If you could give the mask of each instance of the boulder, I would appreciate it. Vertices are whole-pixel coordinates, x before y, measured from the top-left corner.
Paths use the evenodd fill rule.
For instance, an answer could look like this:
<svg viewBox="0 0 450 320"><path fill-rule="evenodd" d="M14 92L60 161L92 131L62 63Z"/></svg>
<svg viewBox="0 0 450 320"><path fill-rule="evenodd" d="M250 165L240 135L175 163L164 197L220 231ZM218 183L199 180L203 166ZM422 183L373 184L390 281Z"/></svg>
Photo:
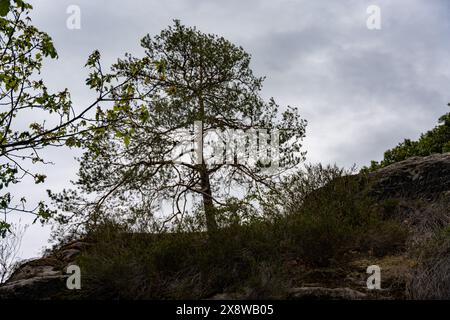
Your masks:
<svg viewBox="0 0 450 320"><path fill-rule="evenodd" d="M76 258L87 245L84 241L75 241L69 243L54 251L49 255L41 258L28 261L15 270L6 283L0 286L0 299L50 299L55 297L66 291L66 280L69 275L65 272L69 264L73 264Z"/></svg>
<svg viewBox="0 0 450 320"><path fill-rule="evenodd" d="M369 174L369 179L372 184L372 194L379 199L397 198L406 199L420 199L429 201L433 201L449 191L450 191L450 152L443 154L437 154L425 157L413 157L397 163L392 164Z"/></svg>
<svg viewBox="0 0 450 320"><path fill-rule="evenodd" d="M315 287L301 287L289 289L288 298L294 300L359 300L364 299L368 296L366 294L356 290L348 288L337 288Z"/></svg>

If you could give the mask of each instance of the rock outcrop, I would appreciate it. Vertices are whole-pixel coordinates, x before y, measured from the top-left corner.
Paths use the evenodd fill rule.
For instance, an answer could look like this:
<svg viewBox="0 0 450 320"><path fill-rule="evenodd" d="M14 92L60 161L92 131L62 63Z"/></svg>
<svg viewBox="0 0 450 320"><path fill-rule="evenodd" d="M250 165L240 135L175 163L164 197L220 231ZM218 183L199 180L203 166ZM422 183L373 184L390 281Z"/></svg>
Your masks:
<svg viewBox="0 0 450 320"><path fill-rule="evenodd" d="M81 241L73 241L61 247L61 248L42 258L28 261L21 265L0 288L0 299L51 299L61 295L61 293L66 287L66 280L68 276L66 272L68 266L74 263L75 259L88 244Z"/></svg>
<svg viewBox="0 0 450 320"><path fill-rule="evenodd" d="M432 201L449 192L450 188L450 152L443 154L437 154L425 157L413 157L397 163L392 164L375 172L370 174L369 177L373 182L373 194L380 199L394 198L411 199L419 199Z"/></svg>
<svg viewBox="0 0 450 320"><path fill-rule="evenodd" d="M289 290L289 294L288 298L292 300L361 300L367 298L367 294L361 292L350 288L335 288L313 287L300 287L298 288L293 288Z"/></svg>

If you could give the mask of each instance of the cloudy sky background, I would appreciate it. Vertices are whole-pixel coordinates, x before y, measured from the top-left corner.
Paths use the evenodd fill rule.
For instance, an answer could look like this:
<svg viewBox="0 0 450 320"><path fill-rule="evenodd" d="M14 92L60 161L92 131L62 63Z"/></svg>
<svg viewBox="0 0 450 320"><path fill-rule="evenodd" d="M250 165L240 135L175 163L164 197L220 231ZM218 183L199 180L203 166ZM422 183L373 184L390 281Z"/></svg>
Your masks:
<svg viewBox="0 0 450 320"><path fill-rule="evenodd" d="M418 138L421 133L435 126L438 117L448 111L447 104L450 100L450 41L450 3L446 0L386 0L372 1L350 0L337 1L299 0L294 1L182 0L151 1L145 0L29 0L35 7L31 15L36 26L52 36L59 55L59 61L47 61L42 75L51 90L70 89L75 106L81 108L93 100L93 95L84 84L88 72L84 67L88 55L95 49L99 49L106 66L128 51L140 57L143 52L138 41L147 33L154 35L177 19L204 32L220 34L253 55L252 68L256 74L267 76L263 93L265 97L273 96L282 105L300 106L301 114L309 121L305 143L308 162L336 163L341 166L366 165L373 159L380 160L384 151L406 138ZM44 186L34 186L30 180L13 190L17 196L24 194L34 201L45 198L45 189L60 190L69 185L69 180L75 179L78 165L74 158L78 152L74 150L58 149L45 152L56 164L44 170L48 172L48 183ZM21 258L37 257L49 238L50 227L31 225L23 240ZM81 10L81 30L71 30L66 27L66 8L71 5L78 5ZM368 30L366 8L371 5L378 5L381 9L381 30ZM31 223L32 217L20 215L22 223Z"/></svg>

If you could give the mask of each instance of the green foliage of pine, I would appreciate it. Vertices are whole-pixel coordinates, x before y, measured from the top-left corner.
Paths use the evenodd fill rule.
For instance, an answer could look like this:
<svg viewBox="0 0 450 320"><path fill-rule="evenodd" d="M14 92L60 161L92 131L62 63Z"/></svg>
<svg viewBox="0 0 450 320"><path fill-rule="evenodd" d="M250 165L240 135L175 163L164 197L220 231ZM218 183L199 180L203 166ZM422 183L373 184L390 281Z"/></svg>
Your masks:
<svg viewBox="0 0 450 320"><path fill-rule="evenodd" d="M86 63L92 70L86 84L101 93L110 85L112 105L99 107L96 114L97 127L85 133L84 145L85 151L80 160L79 180L75 184L76 188L52 196L63 211L60 220L72 215L76 219L98 220L104 217L125 221L147 219L152 227L167 228L177 224L173 221L186 219L188 215L203 215L206 229L213 233L221 225L216 213L228 207L234 190L240 190L242 195L238 208L251 203L247 196L271 186L283 172L298 165L305 157L301 142L305 135L306 120L302 119L297 107L278 105L273 98L265 100L261 93L264 78L255 76L250 66L251 57L244 49L217 35L202 33L194 27L188 27L175 20L173 24L155 36L146 35L140 43L146 54L139 58L128 54L111 67L111 73L106 74L100 66L101 54L95 50ZM208 153L207 137L216 132L224 142L230 137L225 146L231 149L234 145L244 148L251 157L259 151L252 149L252 139L256 139L256 129L272 133L279 132L278 148L280 165L273 166L275 170L266 170L268 165L259 160L253 163L238 159L238 151L233 151L233 158L225 159L225 152L212 155ZM193 136L194 131L201 139L192 146ZM195 212L189 209L198 205L203 208ZM97 197L98 201L92 201L85 195ZM261 144L265 139L258 135Z"/></svg>

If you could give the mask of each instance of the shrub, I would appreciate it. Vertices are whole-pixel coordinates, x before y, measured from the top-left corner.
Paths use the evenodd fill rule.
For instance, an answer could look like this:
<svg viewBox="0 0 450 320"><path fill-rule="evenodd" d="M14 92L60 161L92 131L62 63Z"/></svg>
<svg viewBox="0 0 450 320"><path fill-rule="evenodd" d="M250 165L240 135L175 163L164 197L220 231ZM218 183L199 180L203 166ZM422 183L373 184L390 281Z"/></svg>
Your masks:
<svg viewBox="0 0 450 320"><path fill-rule="evenodd" d="M446 227L443 231L438 232L433 239L429 240L421 249L419 252L419 265L416 269L409 285L409 293L411 298L416 299L450 299L450 227Z"/></svg>
<svg viewBox="0 0 450 320"><path fill-rule="evenodd" d="M125 228L113 224L99 228L90 236L96 244L81 256L79 263L84 271L83 288L85 298L95 297L125 299L194 299L205 298L226 291L240 290L246 286L254 288L253 295L259 296L263 292L267 292L267 283L271 282L274 277L267 278L267 271L277 260L276 249L272 244L272 238L266 226L262 225L228 227L219 231L213 242L208 241L205 234L184 232L156 234L136 234L128 233ZM260 267L266 265L265 269Z"/></svg>
<svg viewBox="0 0 450 320"><path fill-rule="evenodd" d="M400 224L392 219L384 220L382 211L366 193L366 178L362 175L351 175L351 171L347 171L336 167L316 165L307 167L306 171L287 179L284 183L282 193L291 195L293 200L286 200L279 210L283 218L277 220L284 231L283 237L291 253L296 255L305 262L313 266L325 267L335 263L345 263L346 253L352 250L361 251L365 250L377 255L383 255L395 252L404 246L408 234ZM274 199L268 201L272 216Z"/></svg>
<svg viewBox="0 0 450 320"><path fill-rule="evenodd" d="M347 263L348 251L364 251L379 255L385 255L399 250L405 244L406 234L400 225L393 220L383 220L383 213L364 192L364 177L348 175L344 170L331 167L316 166L285 181L277 194L269 194L263 205L264 213L257 216L233 205L229 212L218 212L222 226L212 238L195 226L200 222L193 220L179 228L176 232L154 233L133 233L128 227L114 223L106 223L92 230L88 235L95 244L81 256L80 263L83 270L83 290L85 297L132 299L194 299L207 298L223 292L241 293L248 298L266 298L283 297L289 284L288 261L301 260L305 266L326 267Z"/></svg>

